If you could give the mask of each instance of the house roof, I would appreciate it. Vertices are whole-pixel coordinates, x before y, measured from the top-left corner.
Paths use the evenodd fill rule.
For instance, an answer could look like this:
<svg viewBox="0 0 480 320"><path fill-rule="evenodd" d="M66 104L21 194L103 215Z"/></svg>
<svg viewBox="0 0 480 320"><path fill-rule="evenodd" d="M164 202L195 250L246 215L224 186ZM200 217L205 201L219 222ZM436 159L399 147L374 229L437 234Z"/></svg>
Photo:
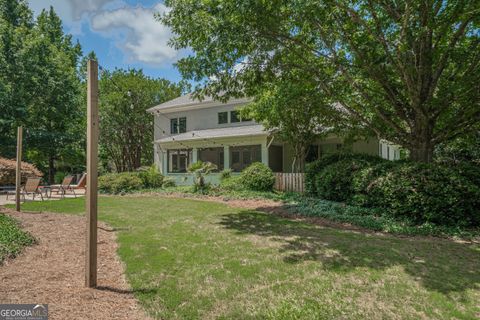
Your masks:
<svg viewBox="0 0 480 320"><path fill-rule="evenodd" d="M231 99L226 103L216 100L210 96L205 96L201 101L198 99L194 99L192 93L190 93L168 101L148 109L146 111L152 113L158 110L164 110L180 108L196 107L207 106L211 106L228 105L241 103L245 103L251 101L251 99L245 98L235 99Z"/></svg>
<svg viewBox="0 0 480 320"><path fill-rule="evenodd" d="M218 138L240 137L251 136L269 135L272 132L265 130L262 124L254 124L256 125L251 125L231 127L220 128L199 130L195 130L183 133L177 135L164 137L155 141L155 143L164 143L178 141L191 141L207 139Z"/></svg>

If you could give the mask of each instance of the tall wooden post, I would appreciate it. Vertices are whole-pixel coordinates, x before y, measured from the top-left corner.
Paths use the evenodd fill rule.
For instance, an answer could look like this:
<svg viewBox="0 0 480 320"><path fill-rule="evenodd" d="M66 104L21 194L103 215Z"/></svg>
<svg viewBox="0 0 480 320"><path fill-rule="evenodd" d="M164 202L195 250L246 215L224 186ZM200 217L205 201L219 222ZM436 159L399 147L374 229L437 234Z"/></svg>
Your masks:
<svg viewBox="0 0 480 320"><path fill-rule="evenodd" d="M17 129L17 145L16 166L16 193L15 197L16 205L16 211L21 211L20 200L21 178L21 170L22 148L22 143L23 129L20 125Z"/></svg>
<svg viewBox="0 0 480 320"><path fill-rule="evenodd" d="M97 283L97 210L98 206L97 201L98 196L97 191L98 167L98 147L99 125L98 102L98 63L93 60L89 60L87 69L88 77L87 100L87 169L86 192L86 212L87 228L86 251L86 281L85 283L87 287L96 287Z"/></svg>

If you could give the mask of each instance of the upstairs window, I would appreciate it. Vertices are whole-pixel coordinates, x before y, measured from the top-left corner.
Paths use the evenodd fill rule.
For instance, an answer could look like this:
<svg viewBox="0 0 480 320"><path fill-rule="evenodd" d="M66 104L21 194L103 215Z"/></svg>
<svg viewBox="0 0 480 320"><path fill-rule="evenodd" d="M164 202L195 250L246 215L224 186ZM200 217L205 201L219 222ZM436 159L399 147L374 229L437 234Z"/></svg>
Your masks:
<svg viewBox="0 0 480 320"><path fill-rule="evenodd" d="M186 117L182 117L180 118L175 118L171 119L170 123L171 127L171 131L170 132L171 134L184 133L186 132Z"/></svg>
<svg viewBox="0 0 480 320"><path fill-rule="evenodd" d="M227 124L228 122L228 112L219 112L218 115L218 124Z"/></svg>
<svg viewBox="0 0 480 320"><path fill-rule="evenodd" d="M231 123L235 123L240 122L240 117L238 113L238 111L231 111L230 114Z"/></svg>

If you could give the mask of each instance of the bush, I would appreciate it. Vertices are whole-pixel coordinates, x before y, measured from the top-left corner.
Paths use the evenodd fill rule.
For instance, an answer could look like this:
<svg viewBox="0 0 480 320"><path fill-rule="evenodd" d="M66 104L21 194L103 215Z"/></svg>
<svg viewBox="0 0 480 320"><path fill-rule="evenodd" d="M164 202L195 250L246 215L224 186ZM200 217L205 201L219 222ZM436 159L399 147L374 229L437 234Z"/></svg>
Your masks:
<svg viewBox="0 0 480 320"><path fill-rule="evenodd" d="M452 171L453 170L461 176L464 177L474 184L478 187L480 187L480 165L474 163L466 162L461 162L451 166Z"/></svg>
<svg viewBox="0 0 480 320"><path fill-rule="evenodd" d="M317 195L321 198L329 200L342 202L345 201L349 201L353 198L355 190L354 189L353 178L355 174L362 169L370 167L372 163L376 163L377 159L373 160L364 158L353 157L351 158L346 158L338 161L325 167L317 174L315 178Z"/></svg>
<svg viewBox="0 0 480 320"><path fill-rule="evenodd" d="M163 188L174 187L176 186L175 180L171 178L165 177L163 180L162 188L163 186Z"/></svg>
<svg viewBox="0 0 480 320"><path fill-rule="evenodd" d="M251 165L243 170L240 176L240 182L246 189L254 191L272 191L275 181L275 177L271 169L267 166L260 162L256 162L251 164Z"/></svg>
<svg viewBox="0 0 480 320"><path fill-rule="evenodd" d="M395 217L407 218L417 224L429 222L442 225L455 226L480 226L480 189L467 179L461 176L450 168L437 164L430 164L407 162L399 162L387 172L379 176L370 183L365 191L366 198L369 205L385 208Z"/></svg>
<svg viewBox="0 0 480 320"><path fill-rule="evenodd" d="M148 188L158 188L162 187L164 176L160 173L155 165L153 165L145 168L141 168L139 171L139 176L142 181L143 187Z"/></svg>
<svg viewBox="0 0 480 320"><path fill-rule="evenodd" d="M0 186L5 185L15 185L16 173L16 161L0 157ZM33 165L29 163L25 162L21 162L21 179L22 183L26 182L27 178L32 177L36 177L40 178L44 175Z"/></svg>
<svg viewBox="0 0 480 320"><path fill-rule="evenodd" d="M316 184L316 177L325 167L335 163L343 159L361 159L374 162L384 161L381 157L365 154L338 153L336 153L324 157L311 163L307 164L305 172L305 185L306 193L310 195L317 195Z"/></svg>
<svg viewBox="0 0 480 320"><path fill-rule="evenodd" d="M141 189L143 185L142 179L140 178L138 173L128 172L123 173L109 174L101 176L98 181L98 185L100 192L107 193L116 194L129 192Z"/></svg>
<svg viewBox="0 0 480 320"><path fill-rule="evenodd" d="M231 178L233 170L229 168L230 169L225 169L220 172L220 181L224 181L223 180Z"/></svg>
<svg viewBox="0 0 480 320"><path fill-rule="evenodd" d="M223 190L228 191L239 191L244 189L240 176L231 176L231 177L223 179L221 179L219 187Z"/></svg>

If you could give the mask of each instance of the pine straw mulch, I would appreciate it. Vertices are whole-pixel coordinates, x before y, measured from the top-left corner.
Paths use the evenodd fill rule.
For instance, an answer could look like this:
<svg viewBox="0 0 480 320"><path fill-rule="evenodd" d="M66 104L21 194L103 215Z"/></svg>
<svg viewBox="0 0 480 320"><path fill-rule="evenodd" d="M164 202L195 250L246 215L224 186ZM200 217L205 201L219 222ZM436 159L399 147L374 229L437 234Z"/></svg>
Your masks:
<svg viewBox="0 0 480 320"><path fill-rule="evenodd" d="M98 236L98 289L91 289L84 287L85 253L85 236L86 222L84 216L79 216L45 213L21 213L6 209L0 207L0 214L7 214L18 220L24 229L33 235L37 239L37 244L24 249L23 253L14 259L7 260L0 267L0 303L45 303L49 305L49 319L149 319L134 298L133 293L124 277L124 268L116 253L117 247L115 234L110 227L103 223L99 223Z"/></svg>

